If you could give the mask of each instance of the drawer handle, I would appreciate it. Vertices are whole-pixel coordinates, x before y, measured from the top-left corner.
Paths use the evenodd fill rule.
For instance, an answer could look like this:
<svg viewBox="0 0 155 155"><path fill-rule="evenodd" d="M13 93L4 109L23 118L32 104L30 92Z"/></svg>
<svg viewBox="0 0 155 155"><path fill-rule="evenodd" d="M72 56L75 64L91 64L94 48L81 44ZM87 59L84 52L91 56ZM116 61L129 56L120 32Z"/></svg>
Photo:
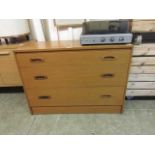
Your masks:
<svg viewBox="0 0 155 155"><path fill-rule="evenodd" d="M29 60L33 63L40 63L44 62L44 60L40 58L33 58Z"/></svg>
<svg viewBox="0 0 155 155"><path fill-rule="evenodd" d="M51 99L51 96L45 96L47 95L43 96L38 96L38 99L44 99L42 100L46 99L44 100L48 99Z"/></svg>
<svg viewBox="0 0 155 155"><path fill-rule="evenodd" d="M101 95L102 98L111 98L111 95Z"/></svg>
<svg viewBox="0 0 155 155"><path fill-rule="evenodd" d="M117 59L113 56L106 56L102 58L104 59L102 60L106 60L111 61Z"/></svg>
<svg viewBox="0 0 155 155"><path fill-rule="evenodd" d="M110 73L105 73L107 74L102 74L101 77L106 78L110 78L114 77L114 74Z"/></svg>
<svg viewBox="0 0 155 155"><path fill-rule="evenodd" d="M36 76L34 77L36 81L37 80L45 80L49 78L47 76L43 76L39 75L41 76Z"/></svg>

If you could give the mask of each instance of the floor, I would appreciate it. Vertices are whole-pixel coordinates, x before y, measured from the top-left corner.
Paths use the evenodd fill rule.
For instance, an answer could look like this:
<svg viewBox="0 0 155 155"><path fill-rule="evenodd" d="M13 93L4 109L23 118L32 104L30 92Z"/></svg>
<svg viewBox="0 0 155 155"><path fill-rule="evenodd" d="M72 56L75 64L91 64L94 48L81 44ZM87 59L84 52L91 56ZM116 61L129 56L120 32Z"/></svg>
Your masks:
<svg viewBox="0 0 155 155"><path fill-rule="evenodd" d="M64 135L68 134L71 135L91 135L112 134L155 134L155 100L134 100L126 101L125 112L122 114L65 114L59 115L61 114L53 115L31 115L27 106L27 101L23 93L0 93L0 135L7 134L17 134L17 135L21 134L28 135L46 134L59 135L57 134Z"/></svg>

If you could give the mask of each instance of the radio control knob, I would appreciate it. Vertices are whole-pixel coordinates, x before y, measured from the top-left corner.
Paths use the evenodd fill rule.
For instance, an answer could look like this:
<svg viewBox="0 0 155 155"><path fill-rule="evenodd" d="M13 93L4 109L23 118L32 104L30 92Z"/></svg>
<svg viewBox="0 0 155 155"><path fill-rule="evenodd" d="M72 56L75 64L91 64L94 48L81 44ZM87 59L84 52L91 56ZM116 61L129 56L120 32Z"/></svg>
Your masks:
<svg viewBox="0 0 155 155"><path fill-rule="evenodd" d="M124 37L120 37L119 40L120 41L124 41Z"/></svg>
<svg viewBox="0 0 155 155"><path fill-rule="evenodd" d="M105 37L101 38L101 42L105 42L105 38L103 38Z"/></svg>
<svg viewBox="0 0 155 155"><path fill-rule="evenodd" d="M115 38L114 40L114 37L111 37L110 40L112 42L114 42Z"/></svg>

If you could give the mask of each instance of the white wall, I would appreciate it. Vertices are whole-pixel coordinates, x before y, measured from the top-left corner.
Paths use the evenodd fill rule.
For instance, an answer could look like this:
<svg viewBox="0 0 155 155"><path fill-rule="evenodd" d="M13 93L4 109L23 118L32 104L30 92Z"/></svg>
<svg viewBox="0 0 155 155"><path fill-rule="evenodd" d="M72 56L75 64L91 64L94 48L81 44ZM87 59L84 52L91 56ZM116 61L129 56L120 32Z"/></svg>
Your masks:
<svg viewBox="0 0 155 155"><path fill-rule="evenodd" d="M32 39L36 40L37 41L55 41L59 39L60 40L79 40L80 36L82 30L81 27L71 27L63 29L60 28L58 33L57 27L56 26L60 26L71 25L69 26L75 25L79 25L83 23L84 21L84 19L56 19L56 25L55 27L55 24L53 19L28 19L30 20L22 19L3 19L5 20L0 20L0 37L15 36L16 36L31 32Z"/></svg>
<svg viewBox="0 0 155 155"><path fill-rule="evenodd" d="M30 32L28 22L26 19L0 19L0 37L15 36L16 36L29 33Z"/></svg>

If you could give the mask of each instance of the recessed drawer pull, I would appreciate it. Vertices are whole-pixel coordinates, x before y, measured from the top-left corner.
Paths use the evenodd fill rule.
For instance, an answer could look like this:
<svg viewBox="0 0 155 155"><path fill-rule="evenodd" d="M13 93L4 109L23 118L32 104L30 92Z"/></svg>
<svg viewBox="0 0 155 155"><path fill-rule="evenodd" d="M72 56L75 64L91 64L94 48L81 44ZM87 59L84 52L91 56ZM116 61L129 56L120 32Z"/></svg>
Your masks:
<svg viewBox="0 0 155 155"><path fill-rule="evenodd" d="M35 76L35 78L34 76L35 80L45 80L49 78L46 76Z"/></svg>
<svg viewBox="0 0 155 155"><path fill-rule="evenodd" d="M114 74L110 73L105 73L107 74L102 74L101 77L106 78L110 78L114 77Z"/></svg>
<svg viewBox="0 0 155 155"><path fill-rule="evenodd" d="M29 60L33 63L40 63L44 62L44 60L40 58L33 58Z"/></svg>
<svg viewBox="0 0 155 155"><path fill-rule="evenodd" d="M48 99L51 99L51 96L45 96L47 95L43 96L38 96L38 99L44 99L42 100L46 99L44 100Z"/></svg>
<svg viewBox="0 0 155 155"><path fill-rule="evenodd" d="M113 56L106 56L102 58L104 59L102 60L106 60L111 61L117 59Z"/></svg>
<svg viewBox="0 0 155 155"><path fill-rule="evenodd" d="M101 95L102 98L111 98L111 95Z"/></svg>

